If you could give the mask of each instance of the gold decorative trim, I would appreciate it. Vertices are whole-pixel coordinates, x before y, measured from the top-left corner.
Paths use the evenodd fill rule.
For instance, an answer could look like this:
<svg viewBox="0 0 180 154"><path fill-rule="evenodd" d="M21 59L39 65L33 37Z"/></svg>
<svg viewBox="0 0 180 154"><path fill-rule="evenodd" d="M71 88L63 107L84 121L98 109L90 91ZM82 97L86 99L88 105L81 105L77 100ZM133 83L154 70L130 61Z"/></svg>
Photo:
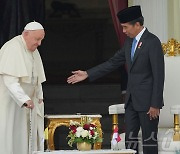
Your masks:
<svg viewBox="0 0 180 154"><path fill-rule="evenodd" d="M112 135L113 133L115 128L118 127L118 114L112 114Z"/></svg>
<svg viewBox="0 0 180 154"><path fill-rule="evenodd" d="M174 132L173 141L180 141L180 133L179 120L179 115L178 114L174 114Z"/></svg>
<svg viewBox="0 0 180 154"><path fill-rule="evenodd" d="M162 43L162 47L163 51L166 56L176 56L180 55L180 43L175 39L172 38L168 40L167 43Z"/></svg>

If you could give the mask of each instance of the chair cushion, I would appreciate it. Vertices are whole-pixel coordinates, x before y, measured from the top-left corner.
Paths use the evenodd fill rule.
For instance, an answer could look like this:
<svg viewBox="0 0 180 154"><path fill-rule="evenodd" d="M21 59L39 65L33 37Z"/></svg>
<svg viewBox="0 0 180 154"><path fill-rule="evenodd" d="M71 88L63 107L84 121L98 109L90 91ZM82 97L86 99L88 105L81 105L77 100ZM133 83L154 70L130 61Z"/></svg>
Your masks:
<svg viewBox="0 0 180 154"><path fill-rule="evenodd" d="M124 114L125 113L124 104L117 104L109 106L109 114Z"/></svg>
<svg viewBox="0 0 180 154"><path fill-rule="evenodd" d="M171 105L170 112L171 110L171 114L180 114L180 105L174 105L172 107Z"/></svg>

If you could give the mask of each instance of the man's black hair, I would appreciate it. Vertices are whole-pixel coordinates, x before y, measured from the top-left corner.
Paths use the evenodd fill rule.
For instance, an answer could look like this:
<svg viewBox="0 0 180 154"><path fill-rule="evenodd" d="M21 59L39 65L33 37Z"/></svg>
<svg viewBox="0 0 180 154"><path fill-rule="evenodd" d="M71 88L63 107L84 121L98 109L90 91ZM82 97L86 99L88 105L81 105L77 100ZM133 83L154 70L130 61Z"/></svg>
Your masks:
<svg viewBox="0 0 180 154"><path fill-rule="evenodd" d="M136 22L139 22L142 27L144 23L144 17L142 16L138 18L129 22L131 25L135 25Z"/></svg>

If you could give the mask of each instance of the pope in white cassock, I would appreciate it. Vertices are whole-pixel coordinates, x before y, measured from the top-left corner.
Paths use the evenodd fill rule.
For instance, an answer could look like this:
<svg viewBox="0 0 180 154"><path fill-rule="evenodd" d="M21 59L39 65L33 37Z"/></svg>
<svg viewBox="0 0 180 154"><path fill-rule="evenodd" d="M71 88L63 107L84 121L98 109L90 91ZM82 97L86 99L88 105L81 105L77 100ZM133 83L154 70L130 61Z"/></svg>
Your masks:
<svg viewBox="0 0 180 154"><path fill-rule="evenodd" d="M45 80L45 76L42 62L37 47L41 45L41 41L42 41L45 35L44 29L40 23L35 22L31 22L25 26L24 30L21 35L15 37L9 41L4 44L0 51L0 154L30 154L34 151L39 150L44 150L43 136L44 118L44 110L42 84Z"/></svg>

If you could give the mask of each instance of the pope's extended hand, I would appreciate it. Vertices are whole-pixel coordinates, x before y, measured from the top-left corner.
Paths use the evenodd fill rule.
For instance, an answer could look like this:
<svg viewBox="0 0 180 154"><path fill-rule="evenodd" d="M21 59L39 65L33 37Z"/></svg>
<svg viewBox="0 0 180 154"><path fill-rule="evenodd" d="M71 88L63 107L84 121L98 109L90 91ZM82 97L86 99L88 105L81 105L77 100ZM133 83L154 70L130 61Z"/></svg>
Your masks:
<svg viewBox="0 0 180 154"><path fill-rule="evenodd" d="M86 71L77 70L79 71L74 71L72 72L73 76L72 74L69 78L68 76L67 82L70 84L72 84L85 80L88 76L88 75Z"/></svg>

